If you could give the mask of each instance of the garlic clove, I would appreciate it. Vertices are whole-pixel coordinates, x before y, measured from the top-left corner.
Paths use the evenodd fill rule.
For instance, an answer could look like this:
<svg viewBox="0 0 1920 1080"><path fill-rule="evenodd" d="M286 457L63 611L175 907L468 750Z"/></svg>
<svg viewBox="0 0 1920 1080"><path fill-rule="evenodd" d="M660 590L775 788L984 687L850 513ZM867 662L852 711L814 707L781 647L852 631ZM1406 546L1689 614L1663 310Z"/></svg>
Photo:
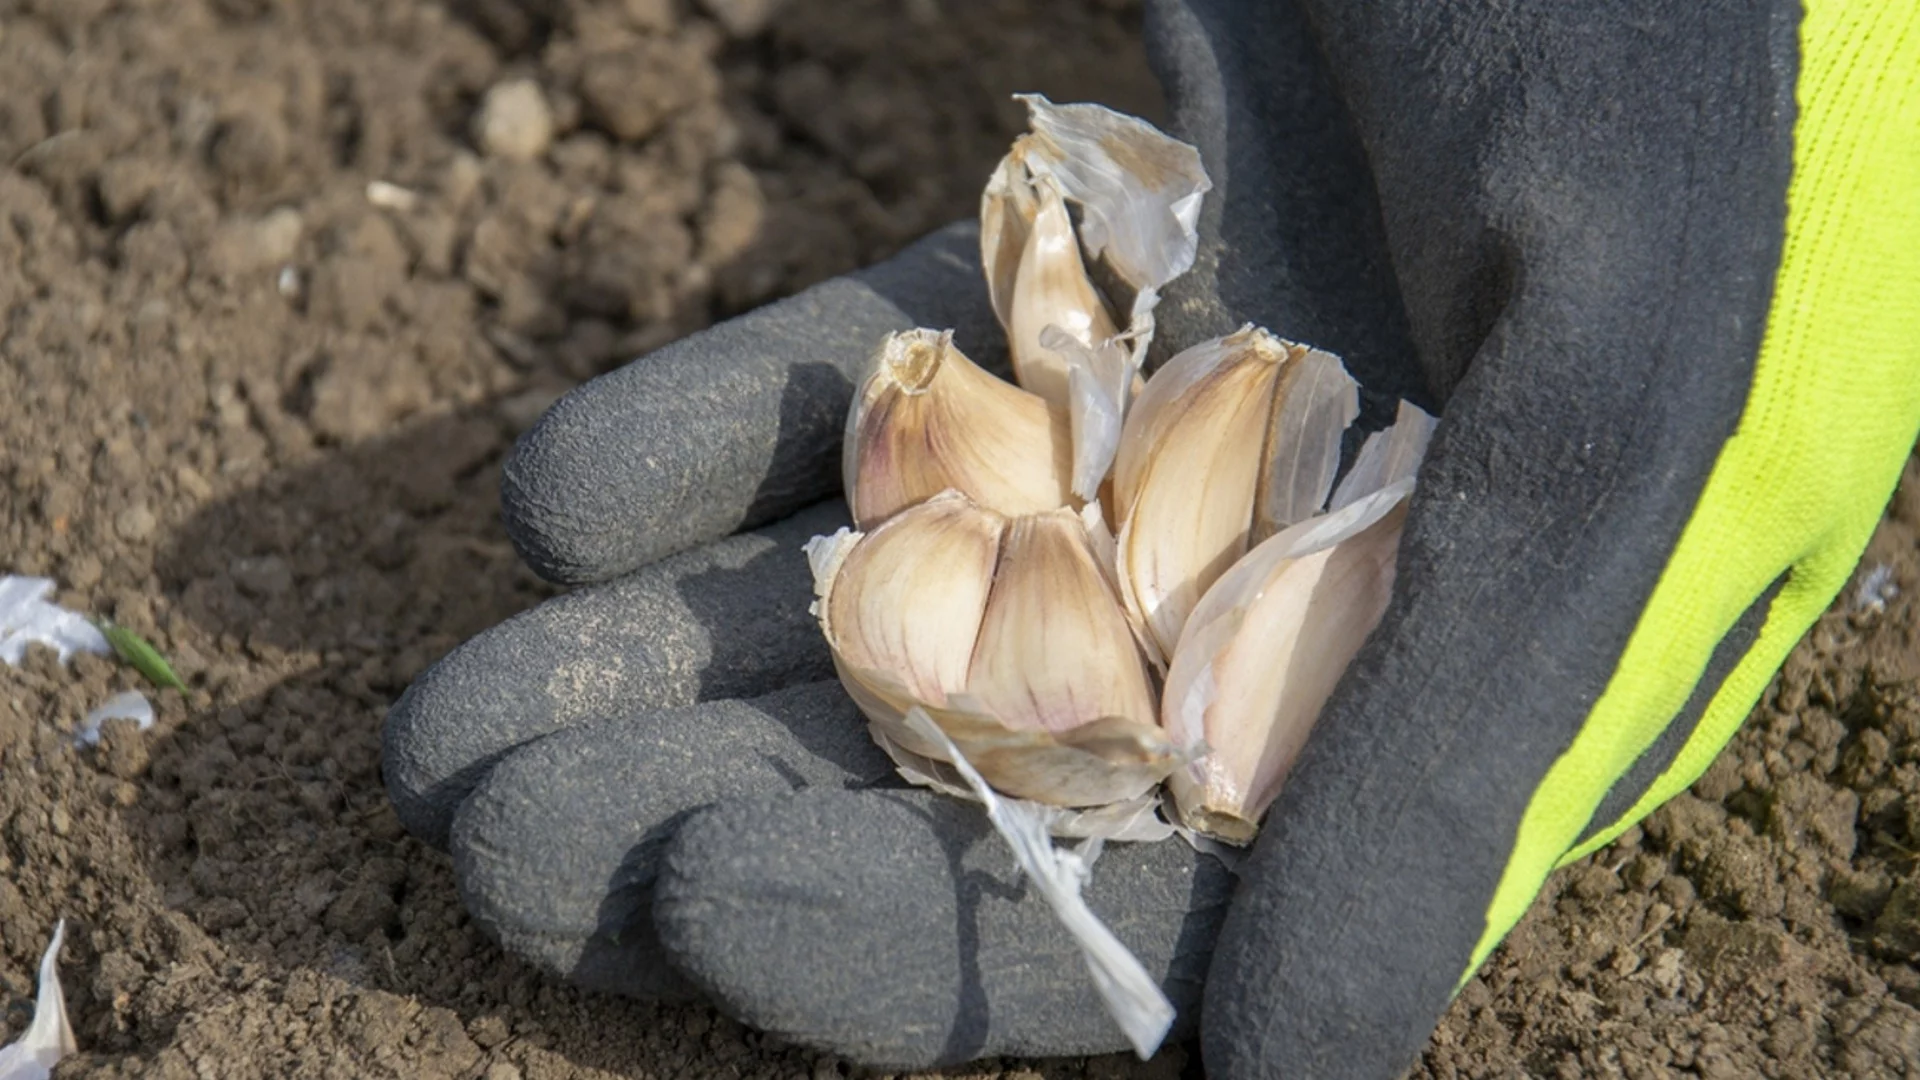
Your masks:
<svg viewBox="0 0 1920 1080"><path fill-rule="evenodd" d="M1011 324L1012 299L1021 261L1038 209L1038 200L1025 161L1025 146L1031 136L1023 136L1016 140L1008 154L1000 161L983 191L981 207L981 258L989 288L990 302L1003 328Z"/></svg>
<svg viewBox="0 0 1920 1080"><path fill-rule="evenodd" d="M1063 198L1056 187L1044 181L1035 187L1037 206L1016 273L1006 326L1015 377L1022 387L1063 409L1069 401L1069 357L1043 341L1043 334L1052 327L1083 346L1097 346L1113 338L1117 330L1105 304L1089 279Z"/></svg>
<svg viewBox="0 0 1920 1080"><path fill-rule="evenodd" d="M1060 510L1012 519L1003 538L994 585L980 623L966 692L982 710L1010 728L1065 732L1106 718L1121 718L1140 725L1154 725L1157 713L1147 662L1082 518L1070 511Z"/></svg>
<svg viewBox="0 0 1920 1080"><path fill-rule="evenodd" d="M1180 352L1163 364L1132 402L1116 457L1112 478L1118 516L1123 519L1130 512L1132 501L1142 484L1147 466L1153 461L1155 448L1165 439L1165 430L1184 414L1184 404L1194 385L1213 376L1215 369L1230 358L1255 330L1250 323L1231 335L1203 342Z"/></svg>
<svg viewBox="0 0 1920 1080"><path fill-rule="evenodd" d="M1320 511L1338 468L1341 437L1358 413L1357 385L1337 358L1248 326L1231 335L1189 348L1168 362L1138 397L1124 428L1114 471L1114 496L1121 524L1118 562L1127 606L1149 629L1161 654L1170 656L1194 604L1237 557L1276 530Z"/></svg>
<svg viewBox="0 0 1920 1080"><path fill-rule="evenodd" d="M1302 748L1322 707L1388 605L1394 578L1395 557L1405 514L1404 499L1380 500L1384 514L1329 546L1300 550L1285 531L1268 540L1288 553L1261 561L1262 574L1249 575L1251 587L1217 619L1191 627L1172 660L1163 711L1170 740L1202 741L1212 752L1171 774L1169 785L1182 820L1193 829L1236 843L1249 842Z"/></svg>
<svg viewBox="0 0 1920 1080"><path fill-rule="evenodd" d="M1164 655L1171 655L1188 615L1209 585L1246 551L1275 381L1287 354L1284 343L1259 331L1239 333L1180 354L1151 382L1132 421L1145 431L1121 452L1130 459L1115 484L1115 496L1122 515L1118 543L1118 570L1128 583L1124 594ZM1170 378L1181 391L1170 398L1149 401L1161 378Z"/></svg>
<svg viewBox="0 0 1920 1080"><path fill-rule="evenodd" d="M843 683L868 719L877 740L904 768L926 773L942 751L904 723L915 707L923 708L997 788L1014 795L1063 806L1093 806L1143 796L1185 758L1163 734L1140 641L1119 602L1098 505L1007 519L949 490L862 533L844 529L807 545L819 599L815 607Z"/></svg>
<svg viewBox="0 0 1920 1080"><path fill-rule="evenodd" d="M1011 515L1035 513L1070 503L1071 426L1063 411L983 370L952 345L950 332L915 330L886 337L850 409L843 455L843 480L855 524L866 528L947 489L961 490L981 506Z"/></svg>
<svg viewBox="0 0 1920 1080"><path fill-rule="evenodd" d="M1350 475L1368 467L1357 482L1345 482L1334 498L1348 497L1337 509L1289 526L1256 546L1214 584L1194 609L1174 652L1162 698L1162 725L1175 745L1206 753L1171 773L1168 785L1183 823L1236 844L1248 842L1291 768L1329 695L1384 613L1392 592L1398 548L1418 464L1435 421L1425 413L1403 402L1396 425L1374 436Z"/></svg>
<svg viewBox="0 0 1920 1080"><path fill-rule="evenodd" d="M864 535L855 533L831 546L847 545L845 551L823 551L824 561L837 561L831 580L817 586L819 618L836 661L846 673L889 673L887 683L874 691L881 700L896 698L943 706L948 695L966 688L971 657L994 576L1007 519L956 492L944 493L889 518Z"/></svg>
<svg viewBox="0 0 1920 1080"><path fill-rule="evenodd" d="M1056 805L1096 805L1143 796L1184 758L1163 733L1139 638L1117 599L1109 537L1098 505L1009 518L948 489L863 533L844 528L805 546L818 598L814 607L840 677L884 748L905 768L924 773L942 752L904 723L908 711L921 706L1001 792Z"/></svg>
<svg viewBox="0 0 1920 1080"><path fill-rule="evenodd" d="M1114 461L1118 440L1155 327L1153 314L1162 286L1191 267L1197 248L1197 221L1201 200L1210 186L1196 150L1139 121L1096 105L1056 105L1040 95L1018 95L1029 109L1033 131L1017 140L990 179L981 203L982 259L994 308L1010 340L1016 376L1022 386L1067 409L1073 426L1073 492L1085 502L1098 497ZM1086 264L1101 259L1107 283L1121 295L1106 298L1092 283ZM1081 209L1078 226L1066 210L1069 201ZM1116 311L1126 311L1126 327L1118 328Z"/></svg>

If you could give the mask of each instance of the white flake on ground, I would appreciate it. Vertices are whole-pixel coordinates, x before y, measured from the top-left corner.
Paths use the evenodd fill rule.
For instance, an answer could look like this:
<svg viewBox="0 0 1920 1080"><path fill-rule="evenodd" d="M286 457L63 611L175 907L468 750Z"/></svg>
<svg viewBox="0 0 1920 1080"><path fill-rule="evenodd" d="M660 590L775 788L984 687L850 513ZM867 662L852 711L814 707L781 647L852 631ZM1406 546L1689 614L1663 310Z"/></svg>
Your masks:
<svg viewBox="0 0 1920 1080"><path fill-rule="evenodd" d="M51 579L6 575L0 577L0 659L12 667L21 664L29 644L41 644L53 648L63 664L76 652L84 651L103 655L111 654L111 647L99 629L84 617L45 600L56 584Z"/></svg>
<svg viewBox="0 0 1920 1080"><path fill-rule="evenodd" d="M75 734L75 744L82 746L92 746L98 743L102 726L109 720L133 720L141 732L150 729L155 721L154 707L146 696L139 691L129 690L114 695L88 713L83 724Z"/></svg>
<svg viewBox="0 0 1920 1080"><path fill-rule="evenodd" d="M18 1040L0 1048L0 1080L49 1080L53 1067L65 1056L77 1052L77 1044L68 1019L57 970L57 959L64 937L64 919L56 924L52 939L39 964L38 991L34 1013L28 1028Z"/></svg>

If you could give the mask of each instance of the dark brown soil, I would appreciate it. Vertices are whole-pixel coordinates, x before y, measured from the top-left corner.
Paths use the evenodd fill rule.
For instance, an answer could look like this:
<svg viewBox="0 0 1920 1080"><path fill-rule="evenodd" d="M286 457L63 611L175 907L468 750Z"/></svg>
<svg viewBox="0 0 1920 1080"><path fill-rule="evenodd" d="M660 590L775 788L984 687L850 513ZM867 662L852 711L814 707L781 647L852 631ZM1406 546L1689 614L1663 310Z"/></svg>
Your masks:
<svg viewBox="0 0 1920 1080"><path fill-rule="evenodd" d="M158 694L155 731L112 729L100 750L74 752L67 736L86 709L138 676L92 657L63 670L42 652L0 679L0 1031L9 1039L30 1015L33 965L55 917L71 923L63 970L82 1051L61 1076L563 1077L844 1075L841 1064L776 1045L704 1009L651 1006L580 995L505 957L462 916L445 859L404 836L378 784L377 731L387 705L419 670L461 639L549 595L516 561L497 524L498 461L511 440L562 390L635 353L889 252L929 228L972 212L981 181L1022 118L1006 94L1027 89L1154 114L1130 2L812 0L0 0L0 571L57 577L64 603L132 626L165 650L192 689ZM1420 1076L1898 1076L1920 1072L1920 755L1920 477L1912 476L1872 551L1908 590L1879 613L1838 609L1803 646L1732 753L1686 798L1557 884L1446 1021ZM989 1064L954 1076L1173 1077L1192 1069L1186 1047L1144 1066L1122 1058Z"/></svg>

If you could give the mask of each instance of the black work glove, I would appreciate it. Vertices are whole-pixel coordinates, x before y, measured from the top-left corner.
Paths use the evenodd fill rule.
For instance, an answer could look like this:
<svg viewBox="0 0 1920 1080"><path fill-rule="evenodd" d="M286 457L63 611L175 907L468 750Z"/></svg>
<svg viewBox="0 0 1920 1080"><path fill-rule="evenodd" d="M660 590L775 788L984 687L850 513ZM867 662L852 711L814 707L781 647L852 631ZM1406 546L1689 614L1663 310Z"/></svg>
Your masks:
<svg viewBox="0 0 1920 1080"><path fill-rule="evenodd" d="M1147 33L1173 107L1172 132L1199 145L1213 181L1197 264L1160 305L1157 350L1176 349L1250 321L1341 354L1365 389L1364 427L1402 395L1444 411L1405 528L1396 599L1323 715L1239 877L1179 842L1111 846L1095 869L1087 900L1155 975L1190 1026L1204 997L1203 1057L1216 1075L1391 1077L1410 1063L1459 981L1509 929L1557 860L1600 843L1699 774L1857 557L1920 421L1912 342L1827 284L1853 276L1884 299L1920 247L1920 219L1890 202L1863 216L1836 193L1899 141L1848 97L1907 49L1841 49L1920 33L1797 24L1797 11L1664 2L1617 6L1155 2ZM997 340L970 227L954 227L893 259L671 346L570 393L518 446L506 472L505 521L527 561L552 580L583 586L466 643L419 679L389 714L387 784L408 828L451 851L469 911L510 949L587 988L661 997L702 992L746 1023L870 1062L916 1066L989 1054L1063 1054L1123 1048L1072 946L972 805L901 787L840 689L813 619L801 542L844 521L833 495L847 398L884 331L949 326L970 356L992 357ZM1853 266L1866 219L1880 231L1871 267ZM1828 75L1796 108L1796 80L1816 61ZM1795 120L1833 138L1795 147Z"/></svg>

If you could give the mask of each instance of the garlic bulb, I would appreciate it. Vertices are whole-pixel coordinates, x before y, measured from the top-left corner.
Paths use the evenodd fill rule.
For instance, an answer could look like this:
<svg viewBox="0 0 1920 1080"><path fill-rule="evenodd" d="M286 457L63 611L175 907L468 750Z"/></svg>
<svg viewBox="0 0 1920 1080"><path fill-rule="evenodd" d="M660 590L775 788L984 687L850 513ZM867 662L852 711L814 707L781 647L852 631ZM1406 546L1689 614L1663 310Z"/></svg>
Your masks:
<svg viewBox="0 0 1920 1080"><path fill-rule="evenodd" d="M1110 468L1124 417L1154 328L1152 313L1162 287L1190 267L1196 254L1199 206L1210 184L1196 150L1138 120L1095 105L1055 105L1040 95L1019 95L1028 106L1033 131L1019 139L991 176L981 203L982 259L993 307L1008 335L1017 381L1070 413L1074 436L1073 490L1083 501L1091 501ZM1128 295L1103 297L1086 268L1096 260L1108 271L1113 288ZM1080 209L1078 227L1068 213L1068 202Z"/></svg>
<svg viewBox="0 0 1920 1080"><path fill-rule="evenodd" d="M915 330L886 336L875 355L870 374L857 392L847 423L842 466L846 497L857 526L867 528L950 487L966 494L982 506L1008 514L1036 513L1071 503L1069 425L1064 411L976 366L951 343L951 333Z"/></svg>
<svg viewBox="0 0 1920 1080"><path fill-rule="evenodd" d="M1162 720L1170 739L1182 746L1206 745L1210 751L1175 770L1168 783L1179 817L1189 827L1239 844L1250 841L1337 682L1386 609L1394 581L1397 551L1413 479L1434 422L1431 417L1404 402L1394 426L1371 437L1333 500L1331 512L1293 524L1259 544L1214 583L1194 609L1175 650L1163 695Z"/></svg>
<svg viewBox="0 0 1920 1080"><path fill-rule="evenodd" d="M1394 426L1370 439L1335 491L1343 434L1359 413L1357 388L1338 358L1251 327L1182 351L1149 380L1141 376L1161 290L1195 261L1200 201L1210 186L1196 149L1106 108L1024 96L1032 126L997 166L981 199L981 256L993 310L1007 335L1017 388L974 366L945 333L920 329L886 337L849 410L843 453L844 487L857 526L808 543L817 617L842 682L906 780L979 802L1043 898L1082 947L1102 1000L1144 1059L1161 1042L1175 1014L1156 983L1077 895L1102 840L1164 840L1174 824L1241 844L1250 840L1334 687L1387 608L1408 498L1433 420L1405 404ZM1054 851L1050 836L1091 840L1073 852Z"/></svg>
<svg viewBox="0 0 1920 1080"><path fill-rule="evenodd" d="M920 706L995 789L1056 806L1096 806L1141 796L1166 776L1181 757L1160 731L1150 670L1102 556L1098 507L1007 516L951 490L901 512L865 533L846 530L808 545L818 599L815 610L843 681L868 718L878 741L906 765L947 760L946 753L905 724L906 713Z"/></svg>
<svg viewBox="0 0 1920 1080"><path fill-rule="evenodd" d="M1163 657L1171 655L1189 615L1204 592L1257 540L1314 512L1325 502L1338 465L1340 437L1358 413L1357 387L1337 358L1250 327L1189 349L1172 358L1147 385L1127 419L1115 468L1113 494L1119 523L1118 572L1126 602Z"/></svg>
<svg viewBox="0 0 1920 1080"><path fill-rule="evenodd" d="M1194 262L1200 201L1210 186L1195 149L1112 110L1024 96L1032 125L995 169L982 199L981 255L991 301L1008 339L1018 387L974 365L943 331L913 330L883 340L847 418L842 471L856 527L810 543L818 618L844 683L908 779L967 796L962 759L1000 793L1078 811L1050 827L1101 836L1142 836L1164 779L1186 824L1235 839L1248 838L1327 695L1385 608L1406 499L1432 420L1407 406L1393 428L1372 438L1335 492L1343 433L1358 415L1358 389L1338 358L1251 327L1180 352L1149 381L1140 374L1161 289Z"/></svg>

